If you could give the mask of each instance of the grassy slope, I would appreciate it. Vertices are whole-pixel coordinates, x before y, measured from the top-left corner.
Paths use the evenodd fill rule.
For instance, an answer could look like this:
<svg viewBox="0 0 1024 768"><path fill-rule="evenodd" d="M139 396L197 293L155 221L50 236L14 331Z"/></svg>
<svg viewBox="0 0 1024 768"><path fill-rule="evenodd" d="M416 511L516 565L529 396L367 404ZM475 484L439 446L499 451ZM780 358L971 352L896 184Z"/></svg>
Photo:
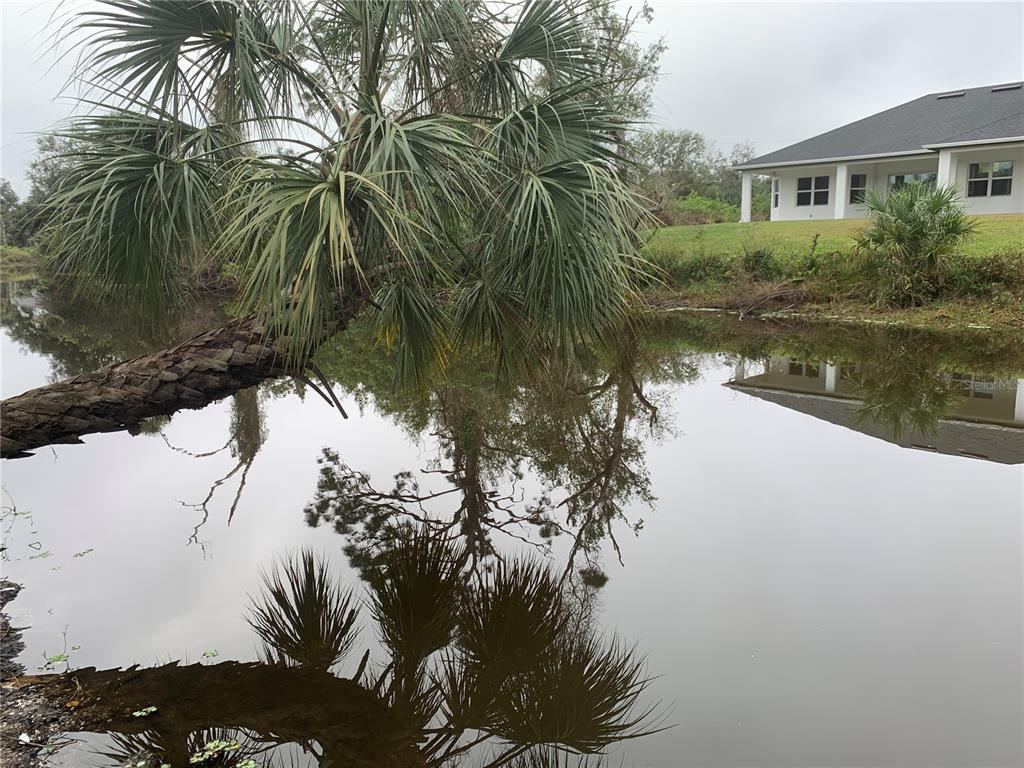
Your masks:
<svg viewBox="0 0 1024 768"><path fill-rule="evenodd" d="M755 278L741 268L743 253L766 249L790 276L804 274L814 236L818 235L815 253L818 258L831 253L852 254L852 236L866 221L833 221L767 222L674 227L657 231L649 245L651 257L669 275L667 287L649 298L657 305L739 308L756 306L762 310L785 308L812 317L889 322L926 327L998 326L1024 329L1024 293L1017 289L997 291L989 295L937 300L925 306L906 309L881 308L847 296L827 296L813 290L814 280L803 284L813 288L804 298L791 295L768 301L762 299L778 289L782 276L775 282ZM1024 253L1024 214L978 216L979 232L964 248L965 263L979 259L978 270L963 262L958 270L983 282L987 270L981 258L1003 253L1014 253L1018 262ZM701 265L711 263L711 270Z"/></svg>
<svg viewBox="0 0 1024 768"><path fill-rule="evenodd" d="M13 246L0 245L0 280L6 283L12 283L36 278L39 260L36 254L32 249Z"/></svg>
<svg viewBox="0 0 1024 768"><path fill-rule="evenodd" d="M815 234L819 235L817 245L817 253L837 252L844 253L852 251L852 235L867 224L864 220L763 222L670 227L659 230L650 242L651 250L663 256L692 254L700 252L724 256L739 255L748 250L771 248L775 256L784 260L808 254ZM1000 214L976 217L980 223L978 234L963 248L966 256L983 256L1006 250L1021 250L1024 246L1024 214Z"/></svg>

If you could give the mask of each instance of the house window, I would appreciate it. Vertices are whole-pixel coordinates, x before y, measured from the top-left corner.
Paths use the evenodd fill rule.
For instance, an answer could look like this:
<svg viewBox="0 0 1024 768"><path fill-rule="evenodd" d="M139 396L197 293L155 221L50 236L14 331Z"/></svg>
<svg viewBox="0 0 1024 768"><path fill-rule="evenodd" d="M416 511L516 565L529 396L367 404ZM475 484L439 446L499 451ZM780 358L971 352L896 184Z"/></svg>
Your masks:
<svg viewBox="0 0 1024 768"><path fill-rule="evenodd" d="M991 196L1011 195L1013 169L1013 161L1000 161L993 163L991 190Z"/></svg>
<svg viewBox="0 0 1024 768"><path fill-rule="evenodd" d="M998 161L997 162L975 163L969 164L969 169L967 187L967 197L999 196L1011 194L1013 170L1013 161Z"/></svg>
<svg viewBox="0 0 1024 768"><path fill-rule="evenodd" d="M814 177L801 177L797 179L797 187L796 206L816 205L828 205L829 176L816 176Z"/></svg>
<svg viewBox="0 0 1024 768"><path fill-rule="evenodd" d="M788 374L794 376L801 376L811 378L818 378L820 372L818 363L807 363L790 360L788 363Z"/></svg>
<svg viewBox="0 0 1024 768"><path fill-rule="evenodd" d="M904 185L913 183L918 184L935 184L937 180L937 174L933 172L927 173L889 175L888 180L888 185L890 190L898 189Z"/></svg>
<svg viewBox="0 0 1024 768"><path fill-rule="evenodd" d="M780 179L776 178L772 178L772 208L779 208L780 188Z"/></svg>
<svg viewBox="0 0 1024 768"><path fill-rule="evenodd" d="M851 204L858 204L863 203L867 187L867 174L852 174L850 178L850 195L849 200Z"/></svg>

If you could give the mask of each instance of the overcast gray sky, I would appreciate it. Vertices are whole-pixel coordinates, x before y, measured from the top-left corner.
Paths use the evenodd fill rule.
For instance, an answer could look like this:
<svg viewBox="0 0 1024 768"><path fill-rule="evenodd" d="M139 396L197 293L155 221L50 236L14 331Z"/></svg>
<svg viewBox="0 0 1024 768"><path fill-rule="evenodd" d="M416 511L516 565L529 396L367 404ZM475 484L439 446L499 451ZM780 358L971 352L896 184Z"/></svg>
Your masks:
<svg viewBox="0 0 1024 768"><path fill-rule="evenodd" d="M658 127L686 128L702 132L726 152L735 143L750 140L761 154L931 92L1024 79L1024 2L1011 2L739 3L654 0L655 22L638 32L642 43L664 36L668 46L655 96L654 121ZM54 2L0 0L2 31L2 109L0 175L9 178L21 195L27 190L23 175L33 150L32 134L46 130L68 113L70 103L56 99L71 67L67 61L53 65L57 55L46 46Z"/></svg>
<svg viewBox="0 0 1024 768"><path fill-rule="evenodd" d="M662 75L655 92L654 118L658 126L699 130L725 150L738 142L751 141L760 155L928 93L1024 79L1024 2L1017 2L731 3L689 3L654 0L655 22L642 33L647 40L663 35L668 47L662 62Z"/></svg>

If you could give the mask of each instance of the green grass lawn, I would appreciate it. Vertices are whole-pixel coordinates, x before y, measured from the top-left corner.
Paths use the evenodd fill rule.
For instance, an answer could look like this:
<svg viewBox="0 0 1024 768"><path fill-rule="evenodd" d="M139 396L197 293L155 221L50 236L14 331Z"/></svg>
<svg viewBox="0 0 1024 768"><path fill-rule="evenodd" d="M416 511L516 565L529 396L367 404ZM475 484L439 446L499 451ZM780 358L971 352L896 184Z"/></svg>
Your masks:
<svg viewBox="0 0 1024 768"><path fill-rule="evenodd" d="M771 249L777 258L784 261L809 254L814 236L818 235L816 250L817 254L852 251L853 235L867 224L866 220L807 221L732 223L672 227L659 229L648 246L659 257L696 255L739 256L746 250ZM1024 214L1000 214L976 217L980 223L979 232L964 246L964 255L983 256L1004 251L1024 251Z"/></svg>

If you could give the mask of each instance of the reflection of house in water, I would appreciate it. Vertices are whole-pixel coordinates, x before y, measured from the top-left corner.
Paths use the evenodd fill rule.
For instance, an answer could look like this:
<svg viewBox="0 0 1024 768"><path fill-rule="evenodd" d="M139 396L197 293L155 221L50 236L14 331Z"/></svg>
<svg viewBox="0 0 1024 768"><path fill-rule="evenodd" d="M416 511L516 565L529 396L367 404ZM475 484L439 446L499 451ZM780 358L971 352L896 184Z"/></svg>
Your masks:
<svg viewBox="0 0 1024 768"><path fill-rule="evenodd" d="M774 357L760 365L741 360L733 380L725 385L744 393L904 447L1012 464L1024 463L1024 379L997 379L960 373L943 374L944 383L956 394L944 416L928 429L908 428L898 435L888 426L863 417L862 389L858 384L859 367L854 363L805 362L783 357ZM752 374L749 369L753 364L761 372Z"/></svg>

